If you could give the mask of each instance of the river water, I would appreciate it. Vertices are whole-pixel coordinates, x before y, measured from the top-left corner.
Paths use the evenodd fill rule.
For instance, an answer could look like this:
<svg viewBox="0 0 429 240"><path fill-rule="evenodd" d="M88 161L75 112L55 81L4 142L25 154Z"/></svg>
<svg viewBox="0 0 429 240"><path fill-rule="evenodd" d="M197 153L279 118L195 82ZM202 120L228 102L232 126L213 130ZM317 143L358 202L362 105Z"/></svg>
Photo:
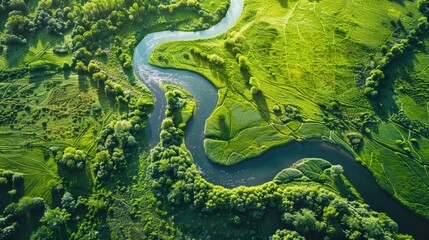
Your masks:
<svg viewBox="0 0 429 240"><path fill-rule="evenodd" d="M204 128L206 120L214 110L218 100L217 90L209 81L200 75L189 71L172 69L162 69L149 64L148 60L155 47L164 42L170 41L204 39L210 38L222 34L234 25L239 18L244 7L244 0L231 0L231 5L225 17L222 21L206 30L196 32L166 31L158 32L147 35L139 44L135 50L133 60L133 67L136 74L143 83L149 88L153 95L155 103L153 111L149 118L149 124L147 133L149 146L153 147L158 144L161 123L165 116L166 101L161 83L166 82L174 83L184 88L194 96L197 102L197 107L194 115L188 124L185 137L186 146L193 156L194 161L204 178L212 183L230 188L242 185L247 186L259 185L273 179L275 175L295 162L303 158L315 157L324 159L334 164L341 164L344 169L344 174L357 190L363 198L374 210L386 213L398 223L400 232L411 234L417 239L424 239L429 231L429 222L418 216L402 205L390 195L380 188L372 174L364 167L355 161L351 155L336 147L320 141L295 142L269 150L256 158L250 159L230 167L219 165L211 162L207 157L204 150Z"/></svg>

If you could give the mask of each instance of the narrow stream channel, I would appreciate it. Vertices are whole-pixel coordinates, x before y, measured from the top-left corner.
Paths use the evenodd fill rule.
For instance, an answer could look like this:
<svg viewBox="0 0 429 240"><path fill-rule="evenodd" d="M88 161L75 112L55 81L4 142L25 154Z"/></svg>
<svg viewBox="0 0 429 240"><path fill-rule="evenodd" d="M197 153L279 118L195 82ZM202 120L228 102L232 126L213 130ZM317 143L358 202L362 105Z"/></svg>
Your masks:
<svg viewBox="0 0 429 240"><path fill-rule="evenodd" d="M353 157L344 151L321 141L310 141L301 143L295 142L267 151L259 157L251 159L230 167L222 166L211 162L207 157L204 150L204 128L206 120L214 110L218 100L217 90L209 81L200 75L189 71L172 69L161 69L149 64L148 60L155 47L162 43L167 41L190 40L212 38L225 32L237 22L243 10L245 0L231 0L231 5L224 19L214 26L206 30L195 32L169 31L158 32L147 35L139 44L134 52L133 65L134 71L139 78L151 91L155 101L155 105L149 119L148 133L148 141L150 148L158 144L161 123L165 116L166 102L161 82L170 82L181 86L190 92L197 101L197 107L194 115L188 125L185 137L186 145L193 156L194 161L204 178L212 183L230 188L242 185L247 186L258 185L273 179L277 173L303 158L315 157L325 159L333 164L341 164L344 169L344 174L373 210L386 213L397 222L401 233L411 234L417 239L426 239L429 228L429 222L418 216L402 205L389 194L380 188L372 174L364 167L355 161Z"/></svg>

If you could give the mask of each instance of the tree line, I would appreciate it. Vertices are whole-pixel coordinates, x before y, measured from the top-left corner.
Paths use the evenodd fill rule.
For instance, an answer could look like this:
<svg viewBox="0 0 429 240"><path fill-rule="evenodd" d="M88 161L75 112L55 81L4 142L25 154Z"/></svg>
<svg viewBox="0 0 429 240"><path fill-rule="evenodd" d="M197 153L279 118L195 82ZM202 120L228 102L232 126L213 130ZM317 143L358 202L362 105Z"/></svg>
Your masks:
<svg viewBox="0 0 429 240"><path fill-rule="evenodd" d="M368 206L359 201L350 201L336 194L321 187L314 186L306 188L298 187L287 187L280 182L271 181L257 187L240 187L229 189L209 183L202 177L193 162L191 154L186 150L183 141L184 133L183 124L179 126L175 122L173 111L168 111L166 118L163 122L160 137L160 142L151 152L151 163L148 170L152 179L153 190L158 198L169 203L174 207L190 207L205 214L222 214L227 215L231 225L244 225L255 229L268 209L276 209L281 215L284 229L278 231L271 237L276 240L281 236L294 236L298 238L304 238L320 239L324 238L337 239L366 239L371 238L378 239L385 238L389 239L407 237L398 234L398 225L387 216L370 210ZM168 105L176 103L168 100ZM184 97L176 100L185 101ZM166 107L170 109L179 109L172 107Z"/></svg>

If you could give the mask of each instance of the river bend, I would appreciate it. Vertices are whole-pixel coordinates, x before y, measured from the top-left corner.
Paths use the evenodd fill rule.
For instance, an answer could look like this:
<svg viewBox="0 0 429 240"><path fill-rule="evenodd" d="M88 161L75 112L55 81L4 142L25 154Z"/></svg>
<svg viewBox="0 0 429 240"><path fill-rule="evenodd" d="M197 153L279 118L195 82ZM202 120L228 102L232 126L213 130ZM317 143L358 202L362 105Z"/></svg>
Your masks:
<svg viewBox="0 0 429 240"><path fill-rule="evenodd" d="M240 17L244 7L244 0L231 0L231 5L225 17L217 24L206 30L194 32L172 31L164 31L149 34L140 42L135 50L133 60L133 68L136 74L152 93L154 98L154 108L149 118L148 133L148 143L151 148L158 144L161 127L161 123L165 116L166 101L161 82L170 82L181 86L191 93L197 101L197 106L193 118L189 121L185 136L186 146L193 156L194 161L204 178L212 183L230 188L241 185L248 186L258 185L271 180L281 170L290 166L295 162L303 158L315 157L325 159L333 164L341 164L344 169L344 174L370 206L376 211L385 212L399 224L400 232L411 234L417 239L422 239L426 238L425 230L429 229L429 223L412 212L379 187L373 175L364 167L355 161L353 157L344 151L321 141L310 141L301 143L295 142L267 151L259 157L245 161L230 167L222 166L211 162L207 157L204 150L204 128L206 120L214 110L218 100L217 90L209 81L200 75L189 71L173 69L163 69L150 65L148 60L155 47L164 42L170 41L204 39L211 38L225 32L235 24Z"/></svg>

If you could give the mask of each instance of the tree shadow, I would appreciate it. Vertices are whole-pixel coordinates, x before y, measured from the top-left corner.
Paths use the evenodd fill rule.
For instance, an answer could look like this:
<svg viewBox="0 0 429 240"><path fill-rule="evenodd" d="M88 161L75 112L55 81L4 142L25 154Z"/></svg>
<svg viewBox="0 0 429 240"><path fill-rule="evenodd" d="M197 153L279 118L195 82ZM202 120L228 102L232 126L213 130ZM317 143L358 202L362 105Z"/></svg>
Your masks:
<svg viewBox="0 0 429 240"><path fill-rule="evenodd" d="M395 79L402 79L409 82L413 80L409 76L410 72L414 71L414 63L417 59L411 50L407 50L400 58L394 60L384 69L385 77L383 84L380 88L378 98L374 101L370 101L372 107L375 112L382 120L387 121L389 114L395 113L399 111L399 108L396 103L394 96L396 95L395 90Z"/></svg>
<svg viewBox="0 0 429 240"><path fill-rule="evenodd" d="M107 94L104 90L105 85L101 83L99 83L99 86L97 90L98 100L103 110L104 109L115 108L117 103L114 97L110 95Z"/></svg>
<svg viewBox="0 0 429 240"><path fill-rule="evenodd" d="M266 122L270 122L270 114L268 105L266 101L266 99L262 92L262 91L257 92L259 93L253 94L253 98L256 103L257 107L257 111L258 110L260 115Z"/></svg>
<svg viewBox="0 0 429 240"><path fill-rule="evenodd" d="M79 90L83 92L87 92L89 88L89 80L88 76L79 74L78 77L78 82Z"/></svg>
<svg viewBox="0 0 429 240"><path fill-rule="evenodd" d="M228 125L226 121L226 117L224 115L220 115L218 119L219 127L220 133L221 131L221 135L220 137L225 140L229 140L230 138L230 130Z"/></svg>
<svg viewBox="0 0 429 240"><path fill-rule="evenodd" d="M133 71L133 70L122 68L125 75L126 75L129 82L133 87L136 83L137 82L136 77Z"/></svg>
<svg viewBox="0 0 429 240"><path fill-rule="evenodd" d="M64 70L63 72L63 76L65 80L69 80L71 74L71 70Z"/></svg>
<svg viewBox="0 0 429 240"><path fill-rule="evenodd" d="M9 67L20 67L22 64L26 54L29 50L29 44L22 45L14 44L7 45L5 56L6 54L6 60Z"/></svg>
<svg viewBox="0 0 429 240"><path fill-rule="evenodd" d="M250 221L246 219L251 219L252 211L249 210L242 212L231 210L226 211L221 209L217 209L210 213L202 211L197 207L187 207L186 203L178 206L165 201L164 199L158 198L164 203L161 208L172 220L177 228L189 233L189 237L197 239L201 239L201 236L207 236L208 228L212 239L224 239L227 235L229 239L249 239L249 233L253 232L251 235L257 239L265 239L273 234L277 230L282 228L283 224L281 220L281 215L278 209L269 206L265 209L261 218ZM222 226L210 224L210 227L204 228L203 225L209 223L221 223ZM241 219L239 223L235 223L232 218L236 216Z"/></svg>
<svg viewBox="0 0 429 240"><path fill-rule="evenodd" d="M87 163L83 170L79 171L80 170L71 170L66 167L59 164L57 170L58 175L62 177L64 186L75 196L85 196L85 197L89 196L94 186L91 175L92 170L90 166L89 168L89 163ZM56 193L56 200L59 200L64 192ZM53 197L54 200L54 194Z"/></svg>
<svg viewBox="0 0 429 240"><path fill-rule="evenodd" d="M398 4L402 6L405 6L404 1L405 0L388 0L391 2Z"/></svg>
<svg viewBox="0 0 429 240"><path fill-rule="evenodd" d="M8 19L8 14L0 14L0 22L5 23L6 23L7 17ZM0 24L0 32L3 32L5 28L5 25L7 24Z"/></svg>
<svg viewBox="0 0 429 240"><path fill-rule="evenodd" d="M287 8L288 6L288 1L286 0L279 0L279 2L282 8Z"/></svg>

